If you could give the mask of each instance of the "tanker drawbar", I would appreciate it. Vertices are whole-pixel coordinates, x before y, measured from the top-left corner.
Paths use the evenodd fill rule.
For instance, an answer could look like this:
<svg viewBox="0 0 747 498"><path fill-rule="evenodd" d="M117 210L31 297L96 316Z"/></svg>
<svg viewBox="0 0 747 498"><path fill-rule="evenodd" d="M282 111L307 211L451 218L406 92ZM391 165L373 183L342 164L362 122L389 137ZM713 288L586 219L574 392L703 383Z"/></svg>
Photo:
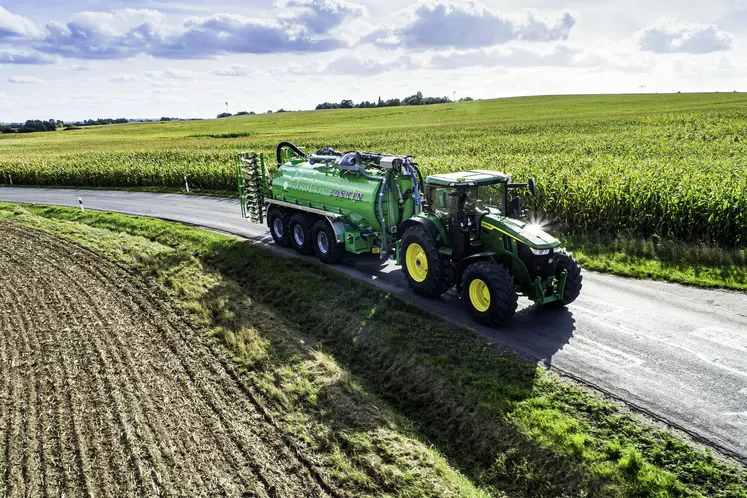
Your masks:
<svg viewBox="0 0 747 498"><path fill-rule="evenodd" d="M291 246L301 254L314 254L325 263L337 263L347 254L375 254L401 263L407 282L414 292L434 298L455 287L467 309L478 322L496 325L515 314L518 294L524 295L541 306L566 306L577 298L581 289L581 269L571 254L560 248L560 242L542 229L523 221L520 197L510 195L515 190L528 188L533 196L537 190L533 178L526 183L514 183L509 173L486 170L475 170L423 177L413 157L360 151L340 152L327 147L309 155L289 142L281 142L275 152L277 166L267 169L264 153L240 153L236 167L242 215L256 223L267 223L273 240L280 246Z"/></svg>

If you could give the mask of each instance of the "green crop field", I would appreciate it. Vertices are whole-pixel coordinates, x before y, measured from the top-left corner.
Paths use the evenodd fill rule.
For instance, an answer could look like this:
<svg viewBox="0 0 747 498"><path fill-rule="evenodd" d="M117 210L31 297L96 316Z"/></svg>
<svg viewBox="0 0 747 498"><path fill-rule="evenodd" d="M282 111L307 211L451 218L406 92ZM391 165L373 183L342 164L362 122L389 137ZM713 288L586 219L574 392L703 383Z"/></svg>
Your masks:
<svg viewBox="0 0 747 498"><path fill-rule="evenodd" d="M16 185L37 185L174 188L182 186L185 173L192 187L213 190L234 190L233 155L240 150L257 150L271 153L276 142L287 139L310 150L328 146L344 150L367 150L416 155L425 174L459 169L482 168L512 171L517 179L536 176L540 192L536 206L552 223L563 226L564 232L619 234L713 244L728 248L744 247L747 242L747 93L722 94L567 96L503 99L417 107L320 111L237 117L217 120L119 125L27 135L0 136L0 183L8 183L11 174Z"/></svg>

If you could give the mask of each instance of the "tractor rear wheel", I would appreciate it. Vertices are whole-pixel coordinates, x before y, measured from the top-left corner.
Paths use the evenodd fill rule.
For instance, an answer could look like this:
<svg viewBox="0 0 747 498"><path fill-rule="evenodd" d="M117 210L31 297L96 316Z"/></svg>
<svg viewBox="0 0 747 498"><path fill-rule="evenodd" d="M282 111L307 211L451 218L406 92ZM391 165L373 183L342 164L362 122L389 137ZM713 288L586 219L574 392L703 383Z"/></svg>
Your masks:
<svg viewBox="0 0 747 498"><path fill-rule="evenodd" d="M300 254L308 255L313 251L311 229L313 222L313 218L309 215L305 213L296 213L291 216L289 225L290 229L290 242L294 249Z"/></svg>
<svg viewBox="0 0 747 498"><path fill-rule="evenodd" d="M471 315L479 322L485 325L497 325L511 318L516 312L518 301L518 295L513 275L503 265L489 262L478 262L469 266L464 273L462 284L462 299Z"/></svg>
<svg viewBox="0 0 747 498"><path fill-rule="evenodd" d="M403 258L403 270L409 285L416 293L428 297L438 297L448 290L451 285L448 281L446 269L435 244L425 229L421 227L412 227L406 230L402 238L401 251Z"/></svg>
<svg viewBox="0 0 747 498"><path fill-rule="evenodd" d="M580 294L582 287L582 282L583 278L580 267L572 254L564 249L560 249L554 252L557 259L557 263L555 273L556 278L560 278L563 271L567 271L563 300L551 302L546 306L559 308L570 304L577 299Z"/></svg>
<svg viewBox="0 0 747 498"><path fill-rule="evenodd" d="M312 228L312 241L313 249L319 259L323 262L329 264L339 263L343 258L345 251L344 243L337 243L336 235L329 222L323 219L317 221Z"/></svg>
<svg viewBox="0 0 747 498"><path fill-rule="evenodd" d="M276 244L282 247L287 247L290 243L290 230L289 226L290 220L290 214L283 208L271 206L267 215L268 226L272 237Z"/></svg>

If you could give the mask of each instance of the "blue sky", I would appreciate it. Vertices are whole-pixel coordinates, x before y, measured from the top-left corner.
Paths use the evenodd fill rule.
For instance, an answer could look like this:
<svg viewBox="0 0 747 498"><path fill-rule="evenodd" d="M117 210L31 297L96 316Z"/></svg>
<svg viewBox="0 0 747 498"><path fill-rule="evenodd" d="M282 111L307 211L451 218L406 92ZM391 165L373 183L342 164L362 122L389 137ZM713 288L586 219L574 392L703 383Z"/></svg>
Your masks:
<svg viewBox="0 0 747 498"><path fill-rule="evenodd" d="M227 101L231 112L313 108L318 102L403 97L420 90L428 95L484 98L523 95L581 93L622 93L651 92L747 90L747 0L658 0L481 1L425 0L420 1L360 0L216 0L212 2L157 0L31 0L0 4L0 122L32 118L69 120L96 117L211 117L224 110Z"/></svg>

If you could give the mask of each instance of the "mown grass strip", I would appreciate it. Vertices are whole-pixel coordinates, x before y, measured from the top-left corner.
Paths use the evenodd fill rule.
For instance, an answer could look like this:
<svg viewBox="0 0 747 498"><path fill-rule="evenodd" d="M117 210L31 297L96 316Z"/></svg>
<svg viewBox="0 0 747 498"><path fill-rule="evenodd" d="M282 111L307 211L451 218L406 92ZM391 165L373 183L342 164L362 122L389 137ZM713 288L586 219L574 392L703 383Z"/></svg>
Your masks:
<svg viewBox="0 0 747 498"><path fill-rule="evenodd" d="M423 440L431 444L475 484L494 494L533 496L693 496L747 497L747 475L742 468L726 463L709 452L699 450L662 429L650 427L588 391L564 383L511 352L498 350L478 337L376 289L301 260L284 258L233 238L156 220L103 213L81 214L72 209L29 207L31 215L19 215L20 221L78 240L163 283L196 317L210 317L208 322L218 329L223 342L251 373L257 362L249 348L241 348L244 333L232 303L259 303L289 330L298 330L351 374L351 385L360 387L361 396L379 396L406 418L406 424ZM142 258L139 251L130 251L115 238L119 233L170 249L168 258ZM189 291L190 282L200 281L200 271L230 284L222 294L209 297ZM267 323L252 328L255 335L263 339ZM307 398L318 404L320 393L308 388ZM6 207L0 213L9 218L13 209ZM97 234L82 236L88 226ZM274 334L273 341L289 342ZM336 402L324 406L334 412Z"/></svg>

